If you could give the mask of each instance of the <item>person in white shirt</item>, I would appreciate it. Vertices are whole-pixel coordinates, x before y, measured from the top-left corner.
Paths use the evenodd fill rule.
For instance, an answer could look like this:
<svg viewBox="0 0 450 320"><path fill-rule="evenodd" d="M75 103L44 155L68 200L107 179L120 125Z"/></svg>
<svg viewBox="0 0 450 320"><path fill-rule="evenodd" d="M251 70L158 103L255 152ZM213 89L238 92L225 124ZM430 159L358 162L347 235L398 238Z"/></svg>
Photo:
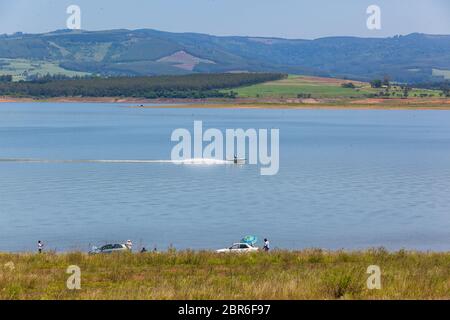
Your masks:
<svg viewBox="0 0 450 320"><path fill-rule="evenodd" d="M270 250L270 244L267 238L265 238L264 241L264 246L263 248L265 252L266 250L266 252Z"/></svg>
<svg viewBox="0 0 450 320"><path fill-rule="evenodd" d="M130 240L129 239L126 243L127 248L131 251L132 249L132 241Z"/></svg>
<svg viewBox="0 0 450 320"><path fill-rule="evenodd" d="M38 252L39 254L42 253L44 245L43 244L39 239L38 244Z"/></svg>

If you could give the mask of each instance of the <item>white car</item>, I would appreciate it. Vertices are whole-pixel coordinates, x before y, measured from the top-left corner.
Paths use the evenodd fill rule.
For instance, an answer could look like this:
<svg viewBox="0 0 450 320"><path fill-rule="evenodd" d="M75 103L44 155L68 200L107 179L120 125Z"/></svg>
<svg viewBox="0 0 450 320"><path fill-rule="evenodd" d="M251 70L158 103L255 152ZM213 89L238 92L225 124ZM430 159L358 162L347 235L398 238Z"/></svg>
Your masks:
<svg viewBox="0 0 450 320"><path fill-rule="evenodd" d="M231 246L232 247L216 250L217 253L238 253L255 252L259 250L259 248L258 247L254 247L246 243L236 243Z"/></svg>

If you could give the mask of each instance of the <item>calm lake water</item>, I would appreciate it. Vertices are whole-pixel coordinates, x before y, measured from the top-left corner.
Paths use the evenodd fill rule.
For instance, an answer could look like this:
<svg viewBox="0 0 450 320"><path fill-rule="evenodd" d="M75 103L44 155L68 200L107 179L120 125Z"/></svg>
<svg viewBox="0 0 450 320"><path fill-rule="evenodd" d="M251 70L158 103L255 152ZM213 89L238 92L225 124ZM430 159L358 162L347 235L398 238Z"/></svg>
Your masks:
<svg viewBox="0 0 450 320"><path fill-rule="evenodd" d="M294 249L311 247L354 249L383 246L391 249L450 250L450 111L316 110L261 110L135 109L116 104L4 104L0 105L0 158L73 159L143 159L168 160L174 143L170 141L171 132L177 128L193 129L193 120L202 120L205 128L280 128L280 172L274 176L261 176L258 165L177 165L169 163L28 163L8 161L0 162L0 251L35 251L37 239L44 241L46 248L60 251L73 249L88 250L90 245L133 240L135 247L166 249L171 243L175 248L211 249L225 247L248 233L269 238L273 247Z"/></svg>

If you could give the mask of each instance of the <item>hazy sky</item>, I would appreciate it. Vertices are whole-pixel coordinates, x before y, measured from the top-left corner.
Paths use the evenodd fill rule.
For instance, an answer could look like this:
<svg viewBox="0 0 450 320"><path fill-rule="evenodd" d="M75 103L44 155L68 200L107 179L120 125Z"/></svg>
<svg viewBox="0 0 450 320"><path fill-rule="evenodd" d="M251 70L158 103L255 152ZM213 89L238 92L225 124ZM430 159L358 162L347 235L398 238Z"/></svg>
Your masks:
<svg viewBox="0 0 450 320"><path fill-rule="evenodd" d="M416 32L436 34L450 34L450 0L444 0L227 0L68 0L0 0L0 33L13 33L19 31L30 33L39 33L66 28L66 8L72 4L80 5L82 12L82 30L98 30L124 28L130 29L147 28L176 32L195 32L219 35L236 35L267 36L293 38L314 38L327 36L346 35L377 37ZM382 11L382 30L369 31L366 26L367 15L366 8L373 4L380 6Z"/></svg>

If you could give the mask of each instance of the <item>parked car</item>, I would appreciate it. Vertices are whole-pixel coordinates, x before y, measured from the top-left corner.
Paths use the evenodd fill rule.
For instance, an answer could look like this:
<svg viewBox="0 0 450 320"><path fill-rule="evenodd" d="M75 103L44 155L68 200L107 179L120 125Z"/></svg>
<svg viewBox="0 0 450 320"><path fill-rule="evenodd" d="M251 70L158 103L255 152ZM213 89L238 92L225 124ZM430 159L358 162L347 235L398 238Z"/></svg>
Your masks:
<svg viewBox="0 0 450 320"><path fill-rule="evenodd" d="M108 244L99 248L94 246L90 252L88 253L91 254L104 254L116 252L125 252L129 251L129 248L124 244Z"/></svg>
<svg viewBox="0 0 450 320"><path fill-rule="evenodd" d="M236 243L231 246L232 247L216 250L217 253L238 253L255 252L259 250L259 248L257 247L251 246L250 244L244 243Z"/></svg>

